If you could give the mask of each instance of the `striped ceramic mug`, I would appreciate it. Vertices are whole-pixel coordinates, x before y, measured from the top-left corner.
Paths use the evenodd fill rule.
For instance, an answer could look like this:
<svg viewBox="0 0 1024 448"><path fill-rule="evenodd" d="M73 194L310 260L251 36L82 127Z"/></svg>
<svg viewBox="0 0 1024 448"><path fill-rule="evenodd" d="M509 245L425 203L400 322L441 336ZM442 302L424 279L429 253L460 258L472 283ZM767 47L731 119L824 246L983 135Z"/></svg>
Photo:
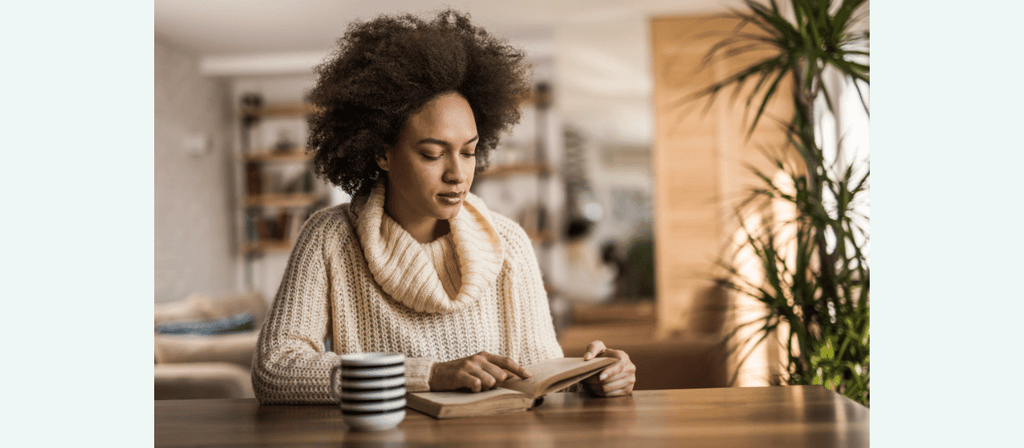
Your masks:
<svg viewBox="0 0 1024 448"><path fill-rule="evenodd" d="M405 418L405 376L404 355L392 353L354 353L342 355L340 363L331 369L331 393L339 402L344 421L351 429L368 431L389 429L398 425Z"/></svg>

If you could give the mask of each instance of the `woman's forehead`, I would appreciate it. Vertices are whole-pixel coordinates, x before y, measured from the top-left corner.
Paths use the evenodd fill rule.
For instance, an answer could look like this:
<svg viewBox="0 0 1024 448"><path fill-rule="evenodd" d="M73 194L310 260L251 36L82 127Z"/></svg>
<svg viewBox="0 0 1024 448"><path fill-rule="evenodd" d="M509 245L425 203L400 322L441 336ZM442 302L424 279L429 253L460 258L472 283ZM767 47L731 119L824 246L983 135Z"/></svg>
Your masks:
<svg viewBox="0 0 1024 448"><path fill-rule="evenodd" d="M456 93L442 95L430 101L410 116L406 125L406 130L414 139L429 138L442 140L455 144L462 144L476 136L477 131L473 112L468 102L460 95Z"/></svg>

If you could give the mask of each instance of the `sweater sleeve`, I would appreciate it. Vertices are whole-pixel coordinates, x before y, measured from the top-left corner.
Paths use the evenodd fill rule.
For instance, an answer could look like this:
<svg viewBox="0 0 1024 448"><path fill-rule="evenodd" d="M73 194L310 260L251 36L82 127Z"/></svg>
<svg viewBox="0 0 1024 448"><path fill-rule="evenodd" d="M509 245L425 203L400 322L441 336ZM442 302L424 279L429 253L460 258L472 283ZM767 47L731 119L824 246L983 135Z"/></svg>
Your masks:
<svg viewBox="0 0 1024 448"><path fill-rule="evenodd" d="M429 391L429 378L431 370L436 360L430 358L406 358L405 362L406 370L405 376L406 382L406 388L407 392L420 392Z"/></svg>
<svg viewBox="0 0 1024 448"><path fill-rule="evenodd" d="M317 213L305 224L291 254L275 299L261 330L253 360L252 376L253 390L261 404L295 403L335 403L329 389L330 369L341 361L339 355L326 350L324 343L330 323L329 282L324 260L325 213Z"/></svg>
<svg viewBox="0 0 1024 448"><path fill-rule="evenodd" d="M340 355L325 349L324 342L331 326L332 313L329 294L330 277L324 260L328 234L336 229L335 225L345 225L325 214L315 214L304 226L289 260L275 299L260 334L252 366L252 382L255 395L261 404L324 404L336 402L330 391L330 373L332 368L340 362ZM413 392L429 390L429 376L434 360L430 358L406 358L406 389Z"/></svg>

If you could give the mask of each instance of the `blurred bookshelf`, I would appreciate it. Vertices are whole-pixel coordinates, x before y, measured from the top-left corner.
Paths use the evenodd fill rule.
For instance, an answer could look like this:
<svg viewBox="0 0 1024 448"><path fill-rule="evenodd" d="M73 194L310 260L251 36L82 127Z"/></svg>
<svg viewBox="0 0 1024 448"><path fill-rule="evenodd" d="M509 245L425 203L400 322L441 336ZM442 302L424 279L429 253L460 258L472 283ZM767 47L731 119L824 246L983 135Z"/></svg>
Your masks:
<svg viewBox="0 0 1024 448"><path fill-rule="evenodd" d="M521 164L498 166L492 166L475 175L477 179L491 179L521 175L531 175L535 176L551 174L553 171L550 166L534 163Z"/></svg>
<svg viewBox="0 0 1024 448"><path fill-rule="evenodd" d="M236 158L241 175L238 180L240 194L238 204L238 248L248 262L267 253L289 253L296 241L302 225L311 214L329 203L327 185L314 178L311 165L312 156L303 145L297 143L305 141L306 117L315 110L311 104L303 102L264 104L258 94L249 94L243 97L238 113L240 120L241 141Z"/></svg>

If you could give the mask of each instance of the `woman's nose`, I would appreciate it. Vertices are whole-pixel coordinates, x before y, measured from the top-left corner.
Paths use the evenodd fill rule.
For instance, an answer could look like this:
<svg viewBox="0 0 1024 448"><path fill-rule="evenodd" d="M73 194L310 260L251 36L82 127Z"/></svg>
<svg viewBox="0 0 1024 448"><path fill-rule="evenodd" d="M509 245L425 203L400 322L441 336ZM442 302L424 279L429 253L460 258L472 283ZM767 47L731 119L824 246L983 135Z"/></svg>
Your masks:
<svg viewBox="0 0 1024 448"><path fill-rule="evenodd" d="M448 162L446 164L443 179L444 182L449 183L458 184L466 182L468 178L464 164L457 157L448 158Z"/></svg>

